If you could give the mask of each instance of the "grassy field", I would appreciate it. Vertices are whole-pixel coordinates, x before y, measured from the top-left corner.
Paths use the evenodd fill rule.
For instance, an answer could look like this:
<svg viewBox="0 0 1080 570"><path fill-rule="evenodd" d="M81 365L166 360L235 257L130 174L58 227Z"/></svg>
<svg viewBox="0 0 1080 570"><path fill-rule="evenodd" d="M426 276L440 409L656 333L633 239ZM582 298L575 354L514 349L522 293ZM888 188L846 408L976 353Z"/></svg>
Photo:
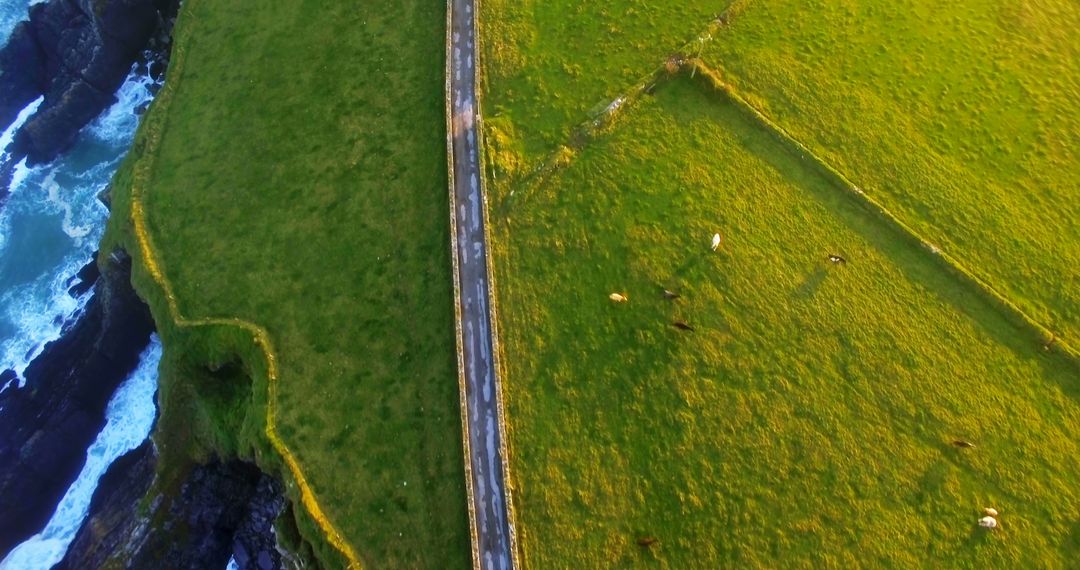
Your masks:
<svg viewBox="0 0 1080 570"><path fill-rule="evenodd" d="M644 0L624 0L617 3L521 0L483 0L480 4L481 57L486 86L484 104L489 143L505 142L503 163L509 175L519 175L536 159L567 139L571 128L603 110L625 87L645 75L676 50L696 38L732 0L707 0L691 2L651 2Z"/></svg>
<svg viewBox="0 0 1080 570"><path fill-rule="evenodd" d="M528 198L493 221L517 512L525 560L530 568L659 566L672 568L967 567L1068 567L1080 550L1080 445L1080 394L1075 363L1046 353L920 247L911 243L788 152L748 117L700 83L682 76L640 101L607 136L595 140ZM986 505L1002 511L1002 531L982 533L974 523ZM718 253L708 249L714 231L725 237ZM949 443L959 437L979 445L962 451ZM828 253L840 253L850 261L840 266L825 260ZM677 318L697 328L687 333L670 326ZM662 287L681 293L677 301L662 299ZM607 300L611 291L628 296L625 305ZM659 539L651 548L636 545L643 536Z"/></svg>
<svg viewBox="0 0 1080 570"><path fill-rule="evenodd" d="M1070 38L1079 23L1077 5L1055 0L1007 6L976 0L944 5L917 0L894 3L736 0L710 42L694 43L709 17L681 6L654 6L645 18L636 3L546 10L484 3L485 101L493 234L515 496L524 559L531 568L577 567L766 568L1071 567L1080 553L1080 445L1080 370L1074 359L1042 348L1042 338L905 233L804 159L704 78L681 74L630 105L594 137L576 140L570 132L677 52L701 56L761 112L1040 323L1073 342L1080 329L1080 202L1076 150L1080 137L1080 45ZM989 535L974 524L987 505L1001 510L1002 529ZM527 173L547 156L559 167L539 178ZM718 253L707 249L714 231L725 239ZM954 438L977 442L973 450L952 447ZM664 287L683 295L673 302L661 297ZM671 327L676 319L694 326L693 333ZM826 261L831 252L846 257L846 265ZM611 292L627 295L627 304L611 303Z"/></svg>
<svg viewBox="0 0 1080 570"><path fill-rule="evenodd" d="M959 257L1038 320L1074 343L1080 339L1080 116L1080 45L1074 31L1080 27L1080 4L1067 0L1008 3L974 0L944 4L922 0L887 2L782 0L778 2L747 2L724 35L705 49L705 59L770 116L935 243Z"/></svg>
<svg viewBox="0 0 1080 570"><path fill-rule="evenodd" d="M154 160L142 192L149 232L184 318L235 317L267 330L278 366L277 430L298 461L326 516L368 568L457 568L470 566L450 277L443 93L445 5L420 2L365 6L259 1L254 2L185 4L178 41L185 58L183 70L170 70L171 100L159 99L148 120L163 129L158 145L150 149L146 127L114 189L116 209L109 238L138 254L130 223L132 172ZM189 446L208 452L255 454L265 468L277 468L297 500L298 490L263 436L267 387L265 360L244 330L226 326L178 330L169 323L162 292L139 271L140 290L151 300L168 352L162 378L162 439L166 447ZM299 528L326 567L344 564L297 502Z"/></svg>

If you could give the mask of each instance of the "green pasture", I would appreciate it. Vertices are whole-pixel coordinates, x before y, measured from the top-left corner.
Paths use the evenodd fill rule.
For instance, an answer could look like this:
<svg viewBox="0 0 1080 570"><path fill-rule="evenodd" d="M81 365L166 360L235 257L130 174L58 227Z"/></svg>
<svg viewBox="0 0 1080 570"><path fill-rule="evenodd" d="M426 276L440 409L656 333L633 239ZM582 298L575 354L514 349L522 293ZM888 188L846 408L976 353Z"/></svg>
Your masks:
<svg viewBox="0 0 1080 570"><path fill-rule="evenodd" d="M704 50L704 58L765 113L945 251L950 252L1039 321L1074 344L1080 341L1080 63L1080 4L1069 0L1006 2L979 0L946 3L912 0L891 2L782 0L757 2L745 1L728 29Z"/></svg>
<svg viewBox="0 0 1080 570"><path fill-rule="evenodd" d="M277 430L298 459L327 516L370 568L464 568L470 565L453 319L443 96L445 5L426 2L363 5L257 1L240 3L203 3L184 8L186 62L168 106L150 113L166 113L160 147L147 150L141 137L114 193L121 209L128 203L130 165L155 151L157 158L144 194L149 229L185 318L238 317L268 329L280 369ZM167 359L162 378L165 447L186 441L221 452L258 453L263 464L281 465L262 439L266 388L265 367L243 330L193 329L177 332L164 320ZM327 568L343 564L297 502L299 526ZM127 215L115 215L111 235L136 253ZM160 317L168 314L154 285L143 286ZM229 349L247 343L230 364Z"/></svg>
<svg viewBox="0 0 1080 570"><path fill-rule="evenodd" d="M572 128L604 110L616 97L688 43L694 42L715 18L725 10L731 0L670 1L624 0L617 2L580 2L569 0L481 0L479 9L480 53L485 83L483 104L490 145L502 142L502 163L508 175L523 175L534 162L567 140Z"/></svg>
<svg viewBox="0 0 1080 570"><path fill-rule="evenodd" d="M1044 349L925 251L800 160L704 82L679 75L642 100L542 184L495 215L491 221L518 530L524 560L529 568L631 568L1070 567L1080 551L1080 388L1077 364ZM1002 528L990 534L976 527L982 508L999 509ZM515 188L492 183L493 201L500 202ZM724 236L718 252L708 248L714 232ZM970 450L952 446L956 438L976 443ZM626 304L609 301L612 291L628 296ZM677 330L673 321L686 321L695 331ZM832 264L828 254L841 254L848 263ZM649 548L637 545L643 537L657 539ZM682 296L664 300L663 288Z"/></svg>

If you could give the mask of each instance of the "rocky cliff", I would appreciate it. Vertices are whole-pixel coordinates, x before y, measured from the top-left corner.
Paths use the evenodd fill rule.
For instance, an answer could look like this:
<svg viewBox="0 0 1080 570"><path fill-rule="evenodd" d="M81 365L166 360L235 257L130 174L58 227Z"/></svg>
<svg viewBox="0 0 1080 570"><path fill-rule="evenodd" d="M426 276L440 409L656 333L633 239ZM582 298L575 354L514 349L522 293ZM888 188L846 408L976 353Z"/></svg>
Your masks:
<svg viewBox="0 0 1080 570"><path fill-rule="evenodd" d="M109 257L104 271L98 274L96 262L86 265L73 280L73 294L95 287L95 292L82 314L30 364L25 373L25 388L12 383L0 395L0 512L0 558L43 527L84 464L88 447L104 425L106 405L119 384L134 370L154 328L149 312L130 285L130 258L120 252ZM184 460L163 466L151 440L115 461L98 483L88 515L58 568L93 569L119 562L129 568L171 568L223 568L231 555L242 569L269 570L290 567L292 558L280 548L273 524L287 507L280 482L260 471L254 464L237 460L216 460L198 466ZM0 386L16 378L12 370L0 372Z"/></svg>
<svg viewBox="0 0 1080 570"><path fill-rule="evenodd" d="M9 151L14 162L26 158L30 164L50 161L73 142L79 130L113 102L115 93L136 61L147 49L165 58L168 50L168 36L179 0L52 0L31 6L28 20L16 25L7 45L0 51L0 129L7 128L24 107L40 96L44 96L43 102L34 115L18 130Z"/></svg>
<svg viewBox="0 0 1080 570"><path fill-rule="evenodd" d="M114 560L128 568L139 569L175 568L185 569L224 568L231 555L242 569L275 570L285 568L291 558L282 556L272 525L285 506L282 488L276 480L263 474L252 464L235 460L226 462L215 460L188 470L178 485L159 485L179 488L177 494L161 494L153 485L158 458L154 445L148 441L114 463L100 482L91 502L90 513L56 570L101 568Z"/></svg>
<svg viewBox="0 0 1080 570"><path fill-rule="evenodd" d="M87 448L105 423L105 407L120 382L134 369L153 329L149 312L130 286L130 259L115 254L99 276L96 263L87 264L72 283L70 293L80 295L96 283L95 295L78 318L64 328L62 338L48 346L26 371L26 388L18 388L13 371L0 371L0 409L0 560L17 544L42 528L85 462ZM273 524L287 507L281 484L250 463L232 459L197 465L182 451L169 460L160 457L151 440L114 462L100 482L86 518L58 568L223 568L231 555L242 568L265 570L302 565L281 548ZM180 0L53 0L31 6L28 20L19 24L0 54L0 129L8 127L22 108L40 96L45 98L33 116L18 130L0 165L0 206L4 200L12 167L25 157L31 164L50 161L66 150L82 128L113 102L114 93L137 61L155 78L165 71L170 45L169 33ZM288 515L282 519L294 545L301 540Z"/></svg>
<svg viewBox="0 0 1080 570"><path fill-rule="evenodd" d="M87 448L106 423L106 405L119 384L134 370L154 328L148 308L136 295L130 284L130 259L119 253L109 257L108 269L98 281L94 294L81 315L65 329L60 339L46 345L43 352L26 368L24 388L13 384L0 395L0 500L0 557L45 525L59 500L85 464Z"/></svg>

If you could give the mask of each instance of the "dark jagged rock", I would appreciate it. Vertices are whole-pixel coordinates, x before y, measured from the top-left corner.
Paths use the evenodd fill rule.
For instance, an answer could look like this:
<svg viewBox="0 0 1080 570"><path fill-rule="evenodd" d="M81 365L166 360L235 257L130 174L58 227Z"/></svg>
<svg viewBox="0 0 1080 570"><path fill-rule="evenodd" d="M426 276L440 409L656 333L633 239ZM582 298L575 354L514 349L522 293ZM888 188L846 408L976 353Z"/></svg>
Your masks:
<svg viewBox="0 0 1080 570"><path fill-rule="evenodd" d="M140 446L117 459L101 478L91 500L88 516L80 528L61 562L53 568L89 569L100 568L114 555L137 549L140 543L139 538L145 536L148 518L133 515L136 507L149 490L154 479L157 457L152 441L148 440Z"/></svg>
<svg viewBox="0 0 1080 570"><path fill-rule="evenodd" d="M73 297L80 297L90 289L100 276L100 270L96 261L98 254L96 250L91 257L91 260L86 264L68 281L69 285L68 293Z"/></svg>
<svg viewBox="0 0 1080 570"><path fill-rule="evenodd" d="M182 487L179 496L172 499L165 522L150 531L150 535L129 559L129 568L157 568L160 560L170 560L170 567L187 569L220 568L225 566L231 554L239 552L248 557L240 568L263 568L271 570L282 568L272 524L284 506L280 484L265 475L253 464L235 460L227 462L215 460L192 470Z"/></svg>
<svg viewBox="0 0 1080 570"><path fill-rule="evenodd" d="M233 549L233 557L241 570L278 570L283 568L282 558L279 552L273 524L285 507L285 500L282 487L275 479L264 475L260 479L249 505L248 513L235 533Z"/></svg>
<svg viewBox="0 0 1080 570"><path fill-rule="evenodd" d="M85 463L87 448L105 424L105 408L116 388L135 368L153 330L153 325L148 308L136 295L130 284L130 258L114 255L93 296L76 322L66 327L60 339L47 344L41 354L25 369L25 387L7 389L0 397L3 412L0 416L0 514L0 557L44 526L62 495L74 480Z"/></svg>
<svg viewBox="0 0 1080 570"><path fill-rule="evenodd" d="M148 49L168 50L167 36L178 4L177 0L52 0L31 6L28 20L17 25L8 43L0 52L0 128L7 128L21 109L42 94L45 100L31 118L19 129L9 150L13 162L25 157L30 164L48 162L73 143L79 130L114 102L114 94L143 52ZM159 56L156 69L163 69Z"/></svg>
<svg viewBox="0 0 1080 570"><path fill-rule="evenodd" d="M2 410L3 406L4 393L17 382L17 375L14 370L8 369L0 371L0 410Z"/></svg>
<svg viewBox="0 0 1080 570"><path fill-rule="evenodd" d="M135 569L162 568L162 561L168 561L167 567L178 569L224 568L231 554L236 557L241 568L271 570L283 568L272 524L285 506L281 485L252 464L239 461L222 462L218 460L190 469L179 486L179 493L174 497L152 496L146 503L146 512L131 516L153 483L157 457L153 445L147 442L114 463L103 478L91 502L90 512L64 557L54 570L101 568L113 560Z"/></svg>
<svg viewBox="0 0 1080 570"><path fill-rule="evenodd" d="M254 494L261 472L251 464L236 461L225 463L216 460L206 465L195 467L182 487L179 497L173 499L168 512L168 521L163 527L169 529L168 533L153 533L145 546L131 560L133 567L151 568L156 560L171 560L175 568L224 568L229 558L235 532L245 517L249 501Z"/></svg>
<svg viewBox="0 0 1080 570"><path fill-rule="evenodd" d="M38 46L31 24L27 22L20 22L15 27L6 45L0 52L0 70L4 70L0 79L0 125L5 128L11 124L23 108L42 94L47 84L45 69L44 56Z"/></svg>

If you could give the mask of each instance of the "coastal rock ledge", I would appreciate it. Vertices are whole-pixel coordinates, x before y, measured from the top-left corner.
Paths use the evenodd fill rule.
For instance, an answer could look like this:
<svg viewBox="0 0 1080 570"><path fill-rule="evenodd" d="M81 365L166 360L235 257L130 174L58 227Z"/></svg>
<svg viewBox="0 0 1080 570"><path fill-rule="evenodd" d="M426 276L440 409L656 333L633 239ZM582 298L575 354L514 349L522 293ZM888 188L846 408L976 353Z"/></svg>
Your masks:
<svg viewBox="0 0 1080 570"><path fill-rule="evenodd" d="M0 395L0 507L0 559L12 548L44 527L59 501L85 464L87 448L105 425L107 404L117 387L136 367L154 329L149 309L137 296L130 284L130 258L120 252L109 257L109 262L82 314L65 326L60 339L49 343L25 370L25 387L11 384Z"/></svg>
<svg viewBox="0 0 1080 570"><path fill-rule="evenodd" d="M160 466L153 442L149 441L117 460L104 475L92 499L89 513L62 561L53 570L79 570L117 565L133 569L155 569L164 567L182 569L224 568L231 555L241 570L278 570L297 567L292 557L280 548L272 525L286 507L282 485L252 464L238 460L222 461L216 459L188 470L178 485L179 492L167 495L154 491L155 473Z"/></svg>
<svg viewBox="0 0 1080 570"><path fill-rule="evenodd" d="M157 52L157 59L166 57L172 23L179 0L52 0L30 6L28 21L20 22L14 29L6 46L0 49L0 131L10 126L20 111L40 96L45 98L34 114L18 131L8 151L14 162L26 158L29 164L45 163L52 160L72 144L80 129L96 117L114 101L114 94L144 51ZM162 66L159 61L154 67L159 70Z"/></svg>

